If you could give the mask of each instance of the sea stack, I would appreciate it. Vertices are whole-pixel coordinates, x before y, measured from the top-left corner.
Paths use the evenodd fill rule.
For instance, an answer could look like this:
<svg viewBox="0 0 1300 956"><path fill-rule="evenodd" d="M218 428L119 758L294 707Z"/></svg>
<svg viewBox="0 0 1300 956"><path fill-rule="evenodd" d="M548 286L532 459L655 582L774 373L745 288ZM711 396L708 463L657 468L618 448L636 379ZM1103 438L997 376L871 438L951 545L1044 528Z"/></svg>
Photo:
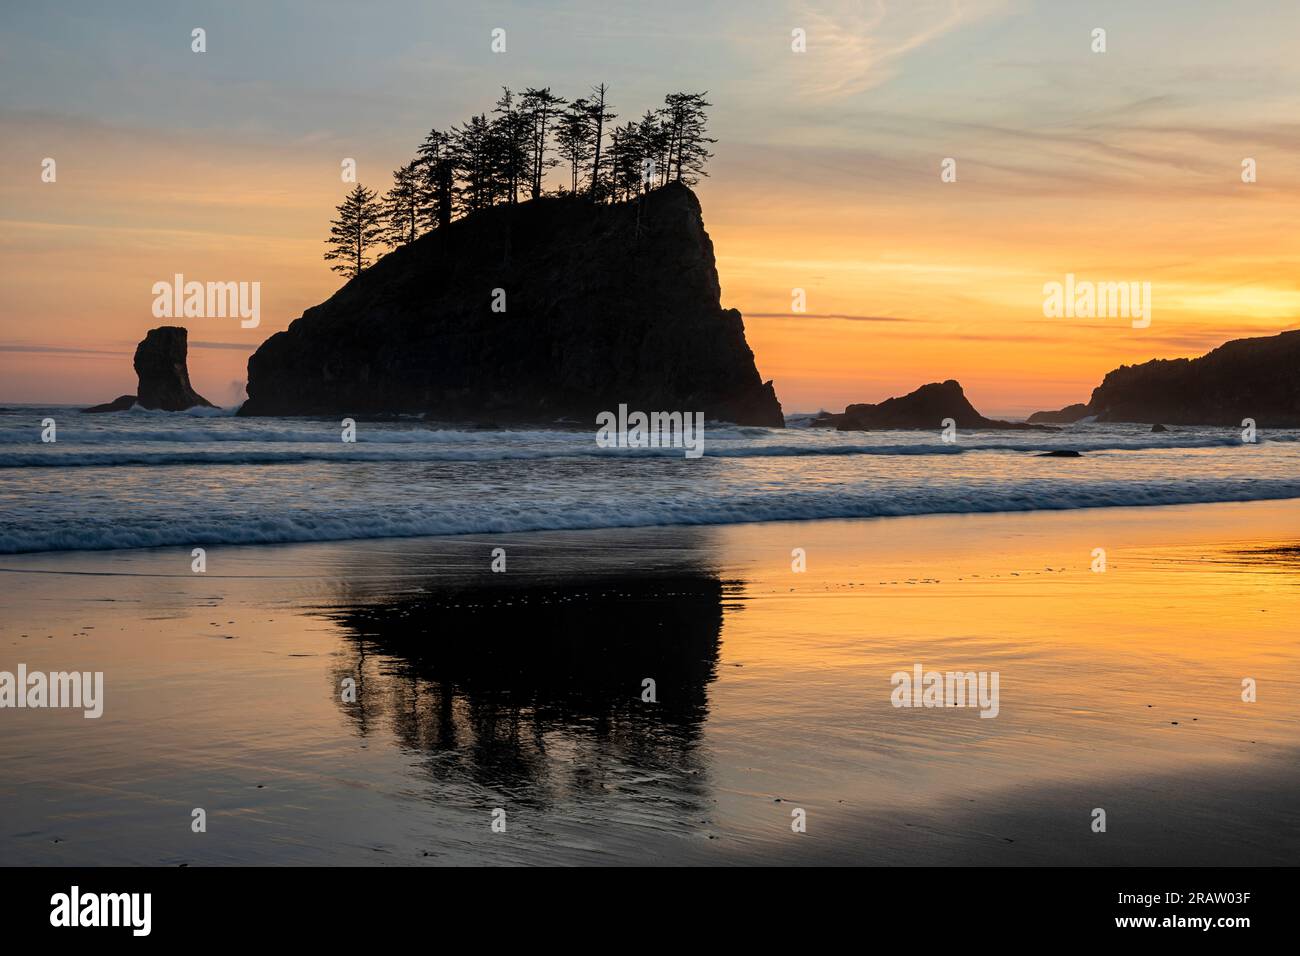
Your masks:
<svg viewBox="0 0 1300 956"><path fill-rule="evenodd" d="M638 410L702 412L707 419L782 428L784 420L772 383L761 380L737 310L723 308L713 249L696 195L676 182L629 201L605 206L579 197L551 197L481 209L394 250L263 344L249 359L248 397L240 415L423 414L426 418L481 423L587 421L622 404Z"/></svg>
<svg viewBox="0 0 1300 956"><path fill-rule="evenodd" d="M137 403L144 408L171 411L181 411L194 407L217 407L198 394L191 386L187 366L187 331L184 327L163 327L150 329L137 347L134 357L134 368L138 378L137 395L124 395L111 402L83 410L91 413L127 410Z"/></svg>
<svg viewBox="0 0 1300 956"><path fill-rule="evenodd" d="M965 429L1026 429L1034 426L986 418L977 411L965 396L961 386L956 380L947 380L941 383L929 383L904 396L890 398L878 404L850 404L841 415L824 414L811 423L816 427L834 427L841 431L892 429L940 429L945 419L951 419L957 427Z"/></svg>

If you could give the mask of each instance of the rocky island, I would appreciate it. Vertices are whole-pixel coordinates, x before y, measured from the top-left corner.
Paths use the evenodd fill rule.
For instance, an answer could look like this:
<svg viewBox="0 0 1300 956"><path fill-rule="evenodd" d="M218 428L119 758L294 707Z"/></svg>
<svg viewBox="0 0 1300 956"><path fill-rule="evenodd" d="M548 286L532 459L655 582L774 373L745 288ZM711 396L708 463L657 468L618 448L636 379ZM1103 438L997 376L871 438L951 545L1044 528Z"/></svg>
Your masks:
<svg viewBox="0 0 1300 956"><path fill-rule="evenodd" d="M309 309L286 330L273 335L249 358L247 400L240 415L322 415L420 413L432 419L496 422L585 420L625 402L633 408L702 411L708 419L782 428L784 420L772 383L760 380L738 311L723 308L713 249L695 193L682 183L671 183L632 200L604 205L572 197L548 197L487 208L418 237L360 272L326 302Z"/></svg>
<svg viewBox="0 0 1300 956"><path fill-rule="evenodd" d="M850 404L842 414L823 413L812 421L812 427L833 427L841 431L892 429L939 429L945 419L951 419L959 429L1001 429L1020 430L1038 427L1022 423L1008 422L984 417L971 405L959 383L953 379L940 383L927 384L904 396L888 399L878 404Z"/></svg>

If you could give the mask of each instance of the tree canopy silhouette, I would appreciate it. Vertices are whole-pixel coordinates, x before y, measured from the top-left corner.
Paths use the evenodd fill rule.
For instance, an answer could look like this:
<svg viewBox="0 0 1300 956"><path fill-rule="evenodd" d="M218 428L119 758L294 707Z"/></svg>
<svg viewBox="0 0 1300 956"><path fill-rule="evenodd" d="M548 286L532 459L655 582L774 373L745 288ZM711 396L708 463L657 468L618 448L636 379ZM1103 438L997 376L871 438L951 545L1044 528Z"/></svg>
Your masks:
<svg viewBox="0 0 1300 956"><path fill-rule="evenodd" d="M393 184L381 199L358 183L338 207L325 256L333 270L351 277L370 264L377 242L395 248L480 209L546 196L547 173L560 165L566 168L550 194L582 197L597 203L627 200L674 181L694 186L704 175L714 139L707 135L707 93L676 92L666 95L662 107L646 110L641 119L614 126L617 115L610 108L608 87L602 82L587 96L568 101L546 88L526 88L521 95L505 86L490 113L479 113L457 126L431 129L418 148L416 156L393 172Z"/></svg>
<svg viewBox="0 0 1300 956"><path fill-rule="evenodd" d="M352 278L371 263L370 250L384 238L383 209L374 192L357 183L337 209L338 216L331 223L330 237L327 241L328 249L324 256L327 261L335 261L331 269Z"/></svg>

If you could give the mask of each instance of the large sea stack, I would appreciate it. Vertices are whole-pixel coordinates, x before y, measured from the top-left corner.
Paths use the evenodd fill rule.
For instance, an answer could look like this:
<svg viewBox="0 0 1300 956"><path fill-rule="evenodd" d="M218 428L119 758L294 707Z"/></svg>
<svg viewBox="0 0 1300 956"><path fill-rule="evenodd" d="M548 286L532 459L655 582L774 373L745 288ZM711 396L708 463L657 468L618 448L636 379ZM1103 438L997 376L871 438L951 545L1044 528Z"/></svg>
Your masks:
<svg viewBox="0 0 1300 956"><path fill-rule="evenodd" d="M241 415L320 415L421 413L432 419L485 422L587 420L624 402L633 410L703 412L708 419L780 427L785 423L772 384L761 381L737 310L723 309L712 244L703 224L699 201L689 188L674 183L631 202L601 206L579 198L547 198L483 209L391 252L264 343L249 359L248 397Z"/></svg>
<svg viewBox="0 0 1300 956"><path fill-rule="evenodd" d="M1196 359L1153 360L1137 366L1123 366L1108 373L1085 405L1072 405L1058 412L1038 412L1029 417L1030 422L1076 421L1091 415L1096 421L1175 425L1240 426L1244 418L1253 418L1259 427L1300 428L1300 329L1272 336L1233 340Z"/></svg>
<svg viewBox="0 0 1300 956"><path fill-rule="evenodd" d="M85 409L86 412L110 412L127 410L137 404L147 409L181 411L194 407L216 407L196 392L190 382L187 366L187 331L184 327L164 327L150 329L136 348L133 362L138 381L137 395L123 395L111 402Z"/></svg>

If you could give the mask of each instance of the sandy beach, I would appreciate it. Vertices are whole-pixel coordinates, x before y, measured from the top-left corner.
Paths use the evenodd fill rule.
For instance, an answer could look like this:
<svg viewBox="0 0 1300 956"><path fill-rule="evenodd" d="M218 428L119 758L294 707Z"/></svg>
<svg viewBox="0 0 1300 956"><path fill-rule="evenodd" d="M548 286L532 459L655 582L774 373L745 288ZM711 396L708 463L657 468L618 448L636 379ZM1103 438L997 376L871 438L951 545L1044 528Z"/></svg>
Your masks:
<svg viewBox="0 0 1300 956"><path fill-rule="evenodd" d="M0 864L450 864L493 863L1284 864L1300 851L1297 691L1300 687L1300 507L1295 501L474 536L208 548L206 574L192 573L189 549L51 553L0 558L7 605L0 627L0 669L103 671L104 715L92 721L73 710L10 710L0 746ZM973 708L895 708L891 674L923 668L998 673L1000 702L993 720ZM506 550L506 573L491 572L493 548ZM191 832L193 809L206 811L207 833ZM1095 809L1106 810L1106 832L1092 832ZM806 571L792 570L792 550L804 549ZM1257 700L1242 701L1245 678L1256 682ZM493 810L504 810L505 832L493 832Z"/></svg>

